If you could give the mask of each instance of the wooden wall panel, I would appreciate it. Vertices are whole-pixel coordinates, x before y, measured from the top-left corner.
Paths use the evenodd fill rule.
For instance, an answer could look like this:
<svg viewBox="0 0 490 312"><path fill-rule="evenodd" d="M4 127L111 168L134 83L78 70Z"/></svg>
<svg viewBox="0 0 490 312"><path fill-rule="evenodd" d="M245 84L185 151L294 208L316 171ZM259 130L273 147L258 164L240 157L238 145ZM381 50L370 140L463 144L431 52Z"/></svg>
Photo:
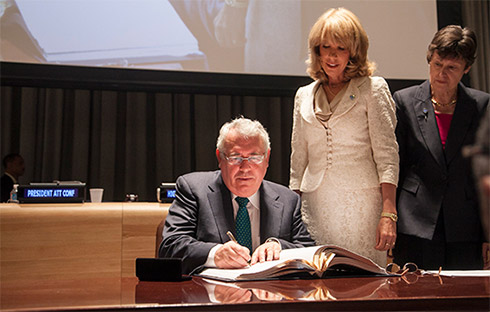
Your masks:
<svg viewBox="0 0 490 312"><path fill-rule="evenodd" d="M134 298L135 272L135 259L139 257L154 257L155 253L156 232L158 225L167 213L169 204L149 203L138 203L64 204L0 204L0 309L8 309L12 307L33 308L79 305L134 304ZM124 280L132 280L131 285L123 284ZM104 302L97 302L96 298L104 297ZM83 291L78 291L83 284Z"/></svg>
<svg viewBox="0 0 490 312"><path fill-rule="evenodd" d="M123 203L123 213L122 218L123 222L122 245L122 277L130 277L135 276L135 258L151 258L155 257L156 241L156 233L158 225L167 215L169 205L161 205L157 203L145 203L145 205L130 203Z"/></svg>

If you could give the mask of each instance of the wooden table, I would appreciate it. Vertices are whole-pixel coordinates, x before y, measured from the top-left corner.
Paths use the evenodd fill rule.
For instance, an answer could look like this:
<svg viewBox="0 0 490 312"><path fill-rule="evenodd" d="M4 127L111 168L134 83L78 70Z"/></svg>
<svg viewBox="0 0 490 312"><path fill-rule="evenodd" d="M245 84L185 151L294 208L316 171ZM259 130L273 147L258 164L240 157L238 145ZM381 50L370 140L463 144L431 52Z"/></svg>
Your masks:
<svg viewBox="0 0 490 312"><path fill-rule="evenodd" d="M342 278L315 280L302 280L247 282L225 285L216 285L198 277L182 282L138 282L137 278L85 278L81 276L70 280L38 280L11 282L3 286L1 310L23 311L28 310L129 310L196 311L324 311L328 310L341 311L488 311L490 307L489 279L484 277L442 277L442 284L437 277L420 277L417 282L409 283L398 278L365 277L361 278Z"/></svg>
<svg viewBox="0 0 490 312"><path fill-rule="evenodd" d="M316 280L301 280L254 282L244 282L233 284L217 285L196 277L186 282L139 282L134 274L136 257L154 257L157 226L166 215L168 205L153 203L104 203L100 204L0 204L0 307L1 311L52 310L136 310L247 311L275 311L356 310L377 311L456 310L460 311L475 310L489 311L490 305L489 277L461 277L409 276L405 279L395 278L343 278Z"/></svg>

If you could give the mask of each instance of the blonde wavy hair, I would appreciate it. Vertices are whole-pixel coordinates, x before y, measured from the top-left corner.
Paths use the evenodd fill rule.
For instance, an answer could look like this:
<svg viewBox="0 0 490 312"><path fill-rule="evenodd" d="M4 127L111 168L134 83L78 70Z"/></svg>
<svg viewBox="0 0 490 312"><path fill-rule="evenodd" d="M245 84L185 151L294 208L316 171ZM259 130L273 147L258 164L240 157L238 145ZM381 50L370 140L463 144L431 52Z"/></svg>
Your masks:
<svg viewBox="0 0 490 312"><path fill-rule="evenodd" d="M328 82L328 77L322 69L319 50L321 45L328 41L334 42L343 46L350 52L350 59L346 67L344 75L347 81L353 78L368 76L372 75L376 67L375 63L368 60L367 53L369 45L368 37L359 20L352 12L344 8L332 8L327 11L321 16L318 19L311 29L308 40L309 46L309 58L306 62L308 66L307 73L315 80L320 80L323 82Z"/></svg>

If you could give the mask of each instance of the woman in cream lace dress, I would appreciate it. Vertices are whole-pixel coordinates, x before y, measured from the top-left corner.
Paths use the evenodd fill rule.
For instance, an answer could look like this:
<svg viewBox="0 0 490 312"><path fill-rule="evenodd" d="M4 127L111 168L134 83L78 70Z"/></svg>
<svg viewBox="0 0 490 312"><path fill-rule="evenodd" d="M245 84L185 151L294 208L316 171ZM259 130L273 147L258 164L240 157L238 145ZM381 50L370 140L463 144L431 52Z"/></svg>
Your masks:
<svg viewBox="0 0 490 312"><path fill-rule="evenodd" d="M308 72L315 81L297 91L293 119L290 188L301 194L303 203L302 212L309 231L318 244L335 244L349 249L370 258L381 266L386 265L386 251L394 246L396 238L396 219L395 195L398 178L398 149L394 132L396 121L394 105L388 86L383 78L371 76L375 66L367 59L368 38L357 17L348 10L342 8L328 10L318 20L310 32L309 41L310 54Z"/></svg>

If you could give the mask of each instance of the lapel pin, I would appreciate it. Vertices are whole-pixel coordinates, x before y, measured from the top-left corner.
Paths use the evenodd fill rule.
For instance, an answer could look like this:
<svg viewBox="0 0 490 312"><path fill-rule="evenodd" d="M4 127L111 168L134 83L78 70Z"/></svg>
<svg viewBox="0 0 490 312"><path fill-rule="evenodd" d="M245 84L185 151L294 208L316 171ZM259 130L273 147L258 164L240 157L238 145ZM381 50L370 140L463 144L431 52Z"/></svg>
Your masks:
<svg viewBox="0 0 490 312"><path fill-rule="evenodd" d="M350 94L350 99L353 100L354 100L356 96L353 94L351 96Z"/></svg>
<svg viewBox="0 0 490 312"><path fill-rule="evenodd" d="M427 108L424 108L423 111L424 115L424 119L427 120L428 116L428 112Z"/></svg>

